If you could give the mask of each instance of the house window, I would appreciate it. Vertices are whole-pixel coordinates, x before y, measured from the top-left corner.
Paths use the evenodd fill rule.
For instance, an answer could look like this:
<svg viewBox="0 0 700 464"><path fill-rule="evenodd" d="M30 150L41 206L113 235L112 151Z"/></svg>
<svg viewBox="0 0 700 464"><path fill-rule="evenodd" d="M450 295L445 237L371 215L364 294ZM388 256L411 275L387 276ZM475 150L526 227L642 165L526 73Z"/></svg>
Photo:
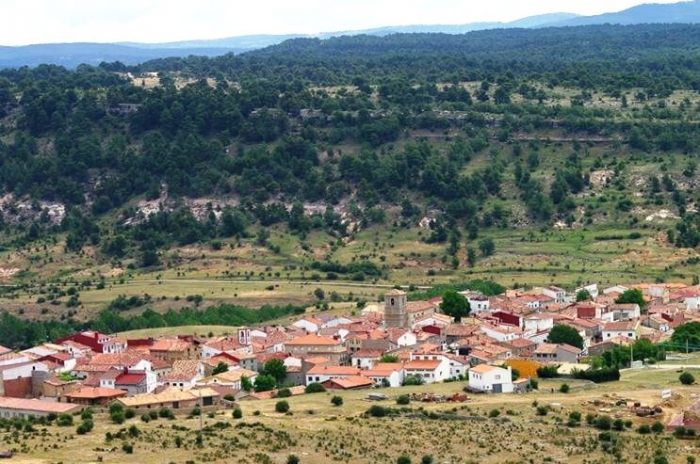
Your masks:
<svg viewBox="0 0 700 464"><path fill-rule="evenodd" d="M633 337L633 333L629 333L628 335L629 337Z"/></svg>

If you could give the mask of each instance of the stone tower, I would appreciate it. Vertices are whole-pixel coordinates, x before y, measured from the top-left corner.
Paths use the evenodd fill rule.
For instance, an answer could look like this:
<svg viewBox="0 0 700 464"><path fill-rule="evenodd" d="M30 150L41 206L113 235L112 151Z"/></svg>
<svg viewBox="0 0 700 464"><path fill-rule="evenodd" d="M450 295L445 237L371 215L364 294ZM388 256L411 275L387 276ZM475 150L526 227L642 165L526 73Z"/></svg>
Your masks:
<svg viewBox="0 0 700 464"><path fill-rule="evenodd" d="M408 327L407 302L407 297L405 292L397 289L393 289L385 295L384 319L386 327Z"/></svg>

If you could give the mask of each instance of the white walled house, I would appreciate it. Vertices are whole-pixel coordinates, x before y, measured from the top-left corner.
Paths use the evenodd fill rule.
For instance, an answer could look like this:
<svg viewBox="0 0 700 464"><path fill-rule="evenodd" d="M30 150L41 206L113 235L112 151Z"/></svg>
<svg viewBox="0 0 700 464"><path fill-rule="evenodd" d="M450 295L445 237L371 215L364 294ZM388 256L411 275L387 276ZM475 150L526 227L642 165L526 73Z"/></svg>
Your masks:
<svg viewBox="0 0 700 464"><path fill-rule="evenodd" d="M414 376L422 378L425 384L443 381L450 378L450 369L449 360L442 356L441 359L425 360L413 360L405 363L404 367L406 377L410 376Z"/></svg>
<svg viewBox="0 0 700 464"><path fill-rule="evenodd" d="M405 371L402 363L378 363L371 369L362 371L362 375L374 381L377 386L387 385L393 388L401 386L405 378Z"/></svg>
<svg viewBox="0 0 700 464"><path fill-rule="evenodd" d="M554 323L553 317L547 315L539 314L533 314L522 319L523 323L523 327L524 331L528 332L528 331L536 333L553 329Z"/></svg>
<svg viewBox="0 0 700 464"><path fill-rule="evenodd" d="M450 371L449 378L458 378L461 376L466 376L470 365L469 358L455 355L446 355L449 361Z"/></svg>
<svg viewBox="0 0 700 464"><path fill-rule="evenodd" d="M489 337L494 339L500 342L504 342L511 341L517 338L521 338L524 335L522 330L514 327L504 326L483 325L479 328Z"/></svg>
<svg viewBox="0 0 700 464"><path fill-rule="evenodd" d="M491 393L512 393L514 389L512 379L512 372L510 366L506 369L494 366L484 364L480 364L469 369L469 385L470 389Z"/></svg>
<svg viewBox="0 0 700 464"><path fill-rule="evenodd" d="M323 321L319 319L313 317L307 316L293 323L292 326L304 330L308 333L315 333L319 331L324 325Z"/></svg>
<svg viewBox="0 0 700 464"><path fill-rule="evenodd" d="M555 303L565 303L566 299L566 291L561 288L553 286L549 286L542 289L542 294L543 294L553 299Z"/></svg>
<svg viewBox="0 0 700 464"><path fill-rule="evenodd" d="M635 321L626 321L610 322L603 325L602 335L603 341L617 337L624 337L635 340L638 338L639 324L640 326L639 320Z"/></svg>

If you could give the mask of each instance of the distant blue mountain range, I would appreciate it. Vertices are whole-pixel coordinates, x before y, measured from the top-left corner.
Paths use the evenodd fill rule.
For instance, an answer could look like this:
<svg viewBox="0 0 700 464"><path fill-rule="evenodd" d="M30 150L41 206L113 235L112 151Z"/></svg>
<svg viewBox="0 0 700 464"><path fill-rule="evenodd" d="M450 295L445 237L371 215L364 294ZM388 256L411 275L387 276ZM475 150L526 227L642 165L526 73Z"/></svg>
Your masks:
<svg viewBox="0 0 700 464"><path fill-rule="evenodd" d="M485 29L560 27L600 24L689 23L700 23L700 0L673 4L645 4L619 12L593 16L581 16L569 13L556 13L529 17L507 23L495 22L472 23L461 25L422 25L387 27L363 30L331 32L311 36L302 34L238 36L214 40L199 40L153 44L135 43L65 43L43 44L13 47L0 46L0 67L36 66L40 64L56 64L71 68L83 63L94 65L104 62L119 61L128 65L135 65L152 59L193 55L216 56L232 52L236 54L277 44L289 39L303 37L317 37L322 39L335 36L364 34L373 35L386 35L394 33L435 33L460 34Z"/></svg>

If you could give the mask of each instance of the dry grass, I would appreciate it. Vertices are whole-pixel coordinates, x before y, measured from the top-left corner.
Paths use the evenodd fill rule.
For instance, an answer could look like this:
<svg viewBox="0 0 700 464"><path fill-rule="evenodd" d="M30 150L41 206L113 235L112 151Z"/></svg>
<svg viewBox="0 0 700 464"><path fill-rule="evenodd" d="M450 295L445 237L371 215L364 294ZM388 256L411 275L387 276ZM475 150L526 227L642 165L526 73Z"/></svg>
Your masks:
<svg viewBox="0 0 700 464"><path fill-rule="evenodd" d="M396 407L393 400L376 403L365 401L367 391L303 395L287 399L291 407L291 414L285 415L274 412L276 400L241 402L244 419L233 420L229 411L220 411L213 417L203 417L204 426L215 429L204 436L204 448L198 447L195 442L199 419L180 417L172 422L161 420L144 424L137 417L120 426L109 424L105 413L97 414L95 430L85 436L72 435L72 429L48 426L45 433L18 438L28 448L12 462L42 463L65 462L85 463L94 462L99 454L108 463L139 462L143 464L192 461L197 462L284 463L289 454L296 454L304 464L323 464L334 461L352 463L393 463L402 454L409 455L415 463L425 454L433 455L436 462L466 463L541 462L546 458L555 463L607 463L611 459L598 443L598 431L586 426L571 428L564 426L570 411L595 414L605 414L633 421L635 427L658 419L639 419L624 407L611 406L618 397L650 404L657 404L661 387L674 385L675 397L663 406L668 414L690 404L694 388L677 386L676 372L648 371L626 371L621 382L603 385L591 390L580 390L573 381L570 394L550 393L550 388L557 389L562 381L543 381L539 392L523 395L497 395L475 396L466 404L413 403L409 405L417 414L413 417L405 416L377 418L364 417L363 413L374 404ZM663 448L672 464L684 463L686 455L696 455L700 450L696 442L641 435L630 430L616 433L625 462L649 462L657 448ZM461 382L382 390L390 396L425 391L447 394L461 390ZM139 437L105 442L105 432L116 434L120 428L128 429L133 423L141 432ZM534 400L539 406L554 404L546 416L537 416ZM134 455L128 455L121 450L122 442L134 444ZM344 399L341 407L332 406L329 399L336 393ZM482 418L477 420L448 420L452 415ZM499 409L498 419L486 418L492 409ZM442 419L426 417L431 413L446 414ZM182 440L182 448L175 447L176 436ZM648 382L660 388L650 388L640 384ZM112 453L97 449L116 448ZM2 431L0 440L11 435Z"/></svg>

